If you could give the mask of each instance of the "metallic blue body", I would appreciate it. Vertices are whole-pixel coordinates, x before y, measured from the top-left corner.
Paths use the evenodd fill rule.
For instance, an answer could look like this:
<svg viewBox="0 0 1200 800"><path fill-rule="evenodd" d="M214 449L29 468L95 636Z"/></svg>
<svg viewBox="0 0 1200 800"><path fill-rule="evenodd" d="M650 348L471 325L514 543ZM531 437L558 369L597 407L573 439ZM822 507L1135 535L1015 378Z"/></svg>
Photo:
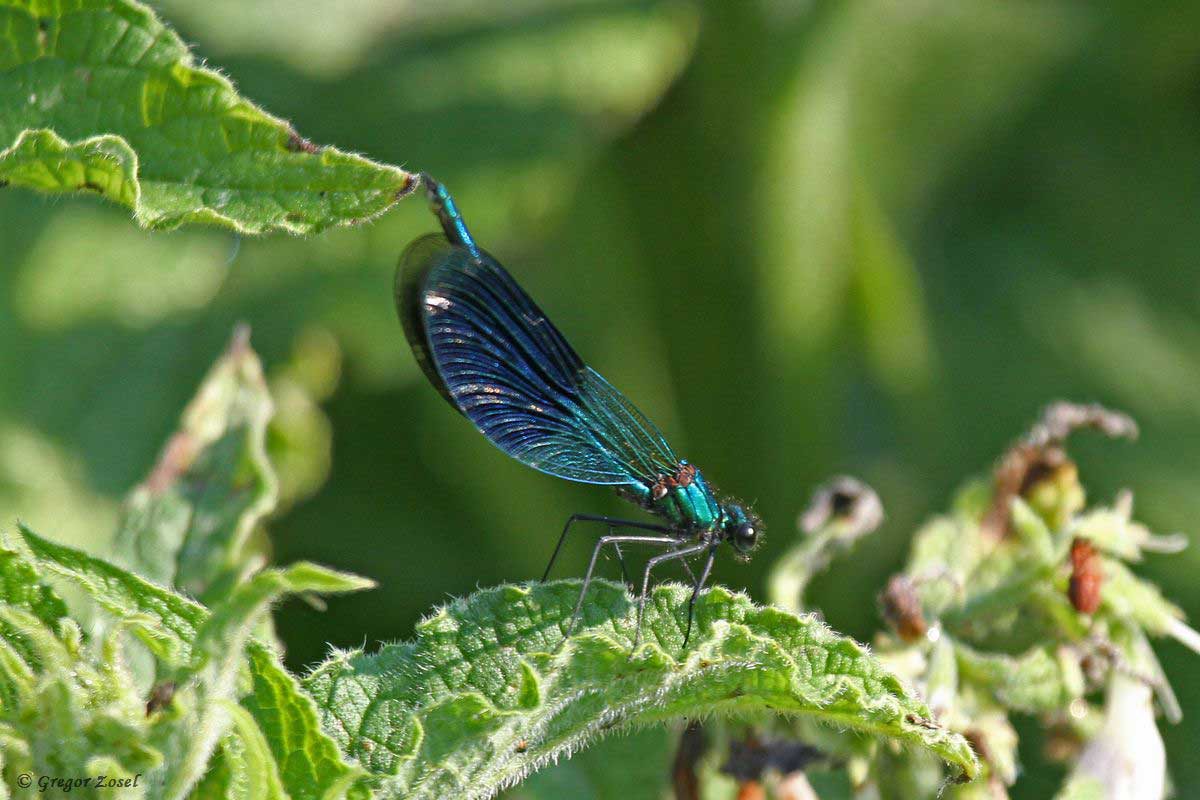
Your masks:
<svg viewBox="0 0 1200 800"><path fill-rule="evenodd" d="M673 527L698 531L707 531L716 527L724 520L724 512L715 495L700 471L696 470L689 484L685 486L679 485L667 488L666 493L656 499L653 495L654 487L659 481L640 482L617 490L620 494L650 512L668 521Z"/></svg>
<svg viewBox="0 0 1200 800"><path fill-rule="evenodd" d="M664 520L677 537L716 542L728 537L733 526L746 524L749 516L739 505L719 502L701 472L676 455L657 427L614 387L582 361L558 330L497 260L477 245L446 188L426 177L424 181L446 238L429 235L412 243L402 256L395 287L397 305L408 341L425 375L451 405L470 420L489 441L514 458L543 472L574 481L615 486L619 494Z"/></svg>

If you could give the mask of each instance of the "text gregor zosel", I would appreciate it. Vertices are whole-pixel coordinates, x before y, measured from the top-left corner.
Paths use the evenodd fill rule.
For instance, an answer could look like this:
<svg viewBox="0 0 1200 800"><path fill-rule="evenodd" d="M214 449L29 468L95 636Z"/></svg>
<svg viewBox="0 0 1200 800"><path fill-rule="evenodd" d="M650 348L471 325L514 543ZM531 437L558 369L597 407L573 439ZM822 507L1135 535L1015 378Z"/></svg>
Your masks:
<svg viewBox="0 0 1200 800"><path fill-rule="evenodd" d="M56 789L64 793L70 793L73 789L82 788L134 788L139 786L142 773L129 777L108 776L104 774L82 777L62 777L47 775L37 776L36 783L39 793L44 793L51 789ZM22 788L29 788L34 782L34 776L29 773L23 773L18 776L17 783Z"/></svg>

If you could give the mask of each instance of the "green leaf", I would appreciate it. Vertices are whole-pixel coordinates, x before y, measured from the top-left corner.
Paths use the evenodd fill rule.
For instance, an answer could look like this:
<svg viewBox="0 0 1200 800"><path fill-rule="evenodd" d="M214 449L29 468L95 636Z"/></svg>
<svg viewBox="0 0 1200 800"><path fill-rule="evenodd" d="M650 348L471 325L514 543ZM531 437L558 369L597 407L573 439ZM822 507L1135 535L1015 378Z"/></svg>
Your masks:
<svg viewBox="0 0 1200 800"><path fill-rule="evenodd" d="M966 740L930 722L929 710L910 688L880 666L861 646L830 631L817 619L754 606L747 598L717 587L704 594L696 608L696 623L688 649L682 649L690 589L676 585L658 586L648 603L643 628L645 645L630 653L637 610L623 587L603 582L593 584L578 632L562 644L580 586L578 580L528 586L500 586L447 605L419 625L414 642L386 645L373 655L354 652L336 654L303 682L320 706L327 731L368 770L385 778L382 795L411 797L486 796L613 729L655 723L702 712L808 714L825 722L927 748L969 776L978 766Z"/></svg>
<svg viewBox="0 0 1200 800"><path fill-rule="evenodd" d="M348 792L355 797L362 795L361 788L354 783L364 772L345 763L334 741L321 730L316 703L302 691L297 680L279 664L279 656L260 643L252 641L247 649L253 690L242 700L242 705L252 714L265 735L290 796L295 800L341 797Z"/></svg>
<svg viewBox="0 0 1200 800"><path fill-rule="evenodd" d="M231 83L214 70L197 66L186 45L145 6L132 0L85 0L64 5L33 0L0 0L0 148L0 182L50 192L91 191L131 208L138 223L149 228L171 228L187 222L213 223L251 234L280 230L308 234L333 225L355 224L384 212L416 184L407 172L304 140L287 122L270 115L237 94Z"/></svg>
<svg viewBox="0 0 1200 800"><path fill-rule="evenodd" d="M11 550L0 550L0 604L19 607L29 611L44 623L56 627L60 619L67 616L67 608L62 599L43 581L33 565L19 553Z"/></svg>
<svg viewBox="0 0 1200 800"><path fill-rule="evenodd" d="M289 797L284 790L276 765L266 741L251 715L239 706L231 705L227 709L233 721L233 727L222 741L220 750L202 779L189 796L190 800L285 800Z"/></svg>
<svg viewBox="0 0 1200 800"><path fill-rule="evenodd" d="M913 579L924 608L935 617L943 615L963 601L963 587L968 585L968 578L977 565L982 555L978 524L955 516L937 516L924 524L914 536L909 560L904 572Z"/></svg>
<svg viewBox="0 0 1200 800"><path fill-rule="evenodd" d="M201 606L146 582L118 568L74 550L48 542L22 526L18 528L25 545L41 567L76 582L100 605L119 619L140 616L147 616L155 627L139 626L133 629L153 653L168 664L179 664L190 651L190 644L206 612ZM181 731L191 740L198 722L195 703L188 703L191 713L183 715L156 733L153 752L166 754L167 772L178 771L179 755L171 750L172 739L179 741ZM57 668L51 667L50 673L73 673L70 657L58 658ZM80 736L77 725L69 725L65 720L60 726L59 737ZM41 647L44 652L53 652L44 640ZM179 796L182 787L176 786L171 796ZM219 728L210 723L210 729L219 734ZM118 652L114 649L112 659L119 660Z"/></svg>
<svg viewBox="0 0 1200 800"><path fill-rule="evenodd" d="M959 671L964 680L979 685L993 694L997 701L1009 709L1031 713L1052 712L1060 711L1083 694L1084 682L1077 659L1068 654L1057 654L1048 647L1034 648L1019 656L978 652L960 643L956 647Z"/></svg>
<svg viewBox="0 0 1200 800"><path fill-rule="evenodd" d="M237 588L229 598L214 608L197 633L192 664L183 674L196 674L210 663L229 659L230 650L240 653L252 634L253 624L272 602L287 594L307 592L333 593L357 591L373 587L374 583L367 579L303 562L287 567L264 570Z"/></svg>
<svg viewBox="0 0 1200 800"><path fill-rule="evenodd" d="M154 584L109 563L71 548L56 544L39 536L23 525L17 525L21 541L41 569L71 581L81 588L97 603L117 619L143 615L154 621L157 635L149 635L143 629L138 636L157 657L169 664L182 664L191 652L193 642L208 613L202 605Z"/></svg>
<svg viewBox="0 0 1200 800"><path fill-rule="evenodd" d="M243 704L255 717L278 762L285 787L292 798L362 796L357 780L362 772L342 761L335 743L320 730L315 705L301 691L296 680L282 666L277 655L261 642L250 641L246 648L252 682L250 694L243 698ZM140 626L133 630L165 663L194 672L193 660L196 644L215 643L215 626L202 633L211 618L208 610L199 604L101 560L45 540L23 526L18 528L23 542L39 568L74 582L117 619L136 617L152 620L155 630ZM269 571L261 581L244 583L237 605L239 612L225 611L217 625L229 628L282 590L333 591L363 588L365 581L309 565L297 565L291 572Z"/></svg>
<svg viewBox="0 0 1200 800"><path fill-rule="evenodd" d="M370 581L302 562L287 568L265 570L239 586L228 599L217 605L197 633L191 664L176 674L178 682L194 681L196 700L195 716L182 718L166 736L163 748L166 754L165 795L170 798L183 798L203 777L210 759L229 724L229 705L239 699L241 693L236 685L239 671L244 662L244 652L259 618L273 601L286 594L311 591L330 592L353 591L374 585Z"/></svg>
<svg viewBox="0 0 1200 800"><path fill-rule="evenodd" d="M1038 563L1045 565L1054 563L1056 559L1054 539L1044 520L1021 497L1013 497L1010 510L1012 528Z"/></svg>
<svg viewBox="0 0 1200 800"><path fill-rule="evenodd" d="M1128 512L1115 508L1099 508L1080 515L1073 519L1070 526L1071 537L1081 537L1088 540L1098 548L1115 557L1129 561L1142 560L1141 544L1153 537L1144 526L1130 520Z"/></svg>
<svg viewBox="0 0 1200 800"><path fill-rule="evenodd" d="M74 143L67 142L51 130L22 130L12 145L0 153L0 181L12 185L33 188L52 193L89 191L123 205L133 207L138 203L137 157L125 140L118 136L104 135L93 136Z"/></svg>
<svg viewBox="0 0 1200 800"><path fill-rule="evenodd" d="M57 632L27 609L0 604L0 617L6 629L17 632L34 656L24 666L7 638L0 638L0 668L8 679L20 674L21 680L8 684L17 690L6 695L0 707L0 742L4 755L6 781L23 772L41 776L66 778L96 775L95 769L113 775L151 774L162 765L162 755L150 742L151 723L144 711L145 703L119 656L121 650L117 641L127 626L117 626L100 643L85 643L78 626L68 619L61 621ZM143 789L127 792L120 796L142 797Z"/></svg>
<svg viewBox="0 0 1200 800"><path fill-rule="evenodd" d="M171 437L151 475L128 497L113 546L120 560L140 575L167 586L173 586L211 605L220 594L229 591L255 561L247 545L254 528L274 508L278 485L265 451L266 431L273 409L260 361L250 347L248 328L239 328L225 354L218 359L183 414L179 430Z"/></svg>
<svg viewBox="0 0 1200 800"><path fill-rule="evenodd" d="M1174 632L1177 624L1184 616L1183 610L1166 599L1157 586L1135 575L1122 563L1114 559L1105 558L1103 562L1104 576L1101 591L1102 602L1115 616L1132 621L1154 635L1168 635Z"/></svg>
<svg viewBox="0 0 1200 800"><path fill-rule="evenodd" d="M0 548L0 608L11 607L26 611L53 630L58 628L60 623L67 615L67 608L62 599L43 581L33 565L19 553ZM0 655L0 704L12 699L15 688L13 684L32 677L32 672L23 668L26 663L33 667L38 667L37 655L25 637L0 620L0 636L13 651ZM10 659L15 656L16 662Z"/></svg>

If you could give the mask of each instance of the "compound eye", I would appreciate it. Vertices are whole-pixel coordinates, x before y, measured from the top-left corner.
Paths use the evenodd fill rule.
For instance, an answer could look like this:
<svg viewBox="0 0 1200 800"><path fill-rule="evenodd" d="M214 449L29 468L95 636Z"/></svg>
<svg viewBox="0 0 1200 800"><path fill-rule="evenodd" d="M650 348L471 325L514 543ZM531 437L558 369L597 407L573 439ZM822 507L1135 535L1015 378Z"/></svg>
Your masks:
<svg viewBox="0 0 1200 800"><path fill-rule="evenodd" d="M753 548L757 539L757 532L751 524L747 523L743 523L737 527L735 534L735 543L739 550L745 551Z"/></svg>

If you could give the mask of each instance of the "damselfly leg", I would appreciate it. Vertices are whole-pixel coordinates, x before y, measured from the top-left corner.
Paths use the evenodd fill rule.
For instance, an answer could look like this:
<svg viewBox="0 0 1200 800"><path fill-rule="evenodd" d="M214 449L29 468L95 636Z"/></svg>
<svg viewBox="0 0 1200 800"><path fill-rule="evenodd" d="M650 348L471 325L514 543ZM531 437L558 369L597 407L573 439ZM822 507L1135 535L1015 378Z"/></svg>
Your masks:
<svg viewBox="0 0 1200 800"><path fill-rule="evenodd" d="M717 550L717 545L710 545L710 549L701 574L695 581L693 591L689 600L688 613L688 620L683 647L687 646L693 625L695 609L698 596L709 576L714 562Z"/></svg>
<svg viewBox="0 0 1200 800"><path fill-rule="evenodd" d="M686 559L714 546L706 541L686 546L653 557L647 562L644 572L641 592L638 599L637 621L633 646L634 651L640 642L641 629L645 603L648 593L650 575L653 568L659 564L674 560L683 560L686 564ZM710 552L710 557L702 576L696 583L693 592L693 603L689 605L689 622L688 633L690 637L691 616L694 610L694 599L698 594L710 571L712 556ZM679 540L672 540L676 545L680 544Z"/></svg>
<svg viewBox="0 0 1200 800"><path fill-rule="evenodd" d="M646 544L664 547L670 547L678 544L678 539L668 536L609 535L600 538L593 551L583 582L578 599L564 638L568 638L573 634L581 614L584 600L591 581L600 552L607 545L612 544L617 545L621 543L640 544Z"/></svg>
<svg viewBox="0 0 1200 800"><path fill-rule="evenodd" d="M542 582L546 581L566 539L568 533L576 522L586 522L606 524L610 535L621 529L629 529L646 530L664 534L673 533L672 529L664 525L591 514L578 513L572 515L566 523L542 577ZM623 581L633 592L634 588L630 582L623 554L618 544L614 543L614 549L620 565ZM695 578L685 561L685 565L693 581Z"/></svg>

